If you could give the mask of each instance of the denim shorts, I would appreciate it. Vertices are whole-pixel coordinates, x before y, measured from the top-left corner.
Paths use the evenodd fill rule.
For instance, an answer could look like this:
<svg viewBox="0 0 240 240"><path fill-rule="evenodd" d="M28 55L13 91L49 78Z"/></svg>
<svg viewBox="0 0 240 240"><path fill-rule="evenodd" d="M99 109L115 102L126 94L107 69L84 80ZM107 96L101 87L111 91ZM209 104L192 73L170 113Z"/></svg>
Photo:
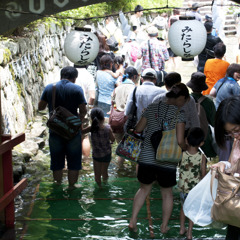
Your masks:
<svg viewBox="0 0 240 240"><path fill-rule="evenodd" d="M102 102L98 102L98 106L96 106L102 109L104 113L104 117L105 117L109 118L109 114L106 113L109 112L111 107L111 104L107 104Z"/></svg>
<svg viewBox="0 0 240 240"><path fill-rule="evenodd" d="M49 135L49 143L51 160L51 164L50 168L52 171L61 170L65 167L65 158L67 161L67 168L70 170L80 170L82 167L82 150L81 135L80 131L77 136L72 139L72 140L68 141L56 134L51 132Z"/></svg>

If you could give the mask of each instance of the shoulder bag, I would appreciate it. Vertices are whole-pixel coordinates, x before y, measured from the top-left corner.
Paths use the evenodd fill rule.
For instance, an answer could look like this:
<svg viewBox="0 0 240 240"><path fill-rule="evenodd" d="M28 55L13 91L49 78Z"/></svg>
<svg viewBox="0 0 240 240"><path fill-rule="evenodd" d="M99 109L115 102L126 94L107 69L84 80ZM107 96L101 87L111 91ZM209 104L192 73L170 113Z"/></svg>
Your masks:
<svg viewBox="0 0 240 240"><path fill-rule="evenodd" d="M50 112L50 117L48 121L47 120L47 125L49 129L63 138L67 140L71 140L73 138L78 134L81 127L81 120L76 116L66 109L66 108L59 106L56 109L55 106L56 90L56 86L54 83L52 93L52 107L53 109L51 113Z"/></svg>
<svg viewBox="0 0 240 240"><path fill-rule="evenodd" d="M162 133L162 137L159 145L157 149L156 158L157 161L161 162L165 162L165 161L169 162L176 163L180 162L182 158L182 150L179 146L177 141L176 130L176 126L177 116L179 112L180 111L177 111L173 120L174 122L175 120L175 128L171 130L163 130Z"/></svg>
<svg viewBox="0 0 240 240"><path fill-rule="evenodd" d="M133 103L131 107L129 115L128 114L126 122L124 126L124 131L126 132L130 129L134 129L136 124L137 124L137 114L136 97L136 92L137 88L136 86L133 92Z"/></svg>
<svg viewBox="0 0 240 240"><path fill-rule="evenodd" d="M126 121L126 118L124 114L124 111L119 111L114 107L114 103L112 100L111 109L111 110L109 118L109 124L111 127L113 131L113 133L123 133L124 129L123 128ZM113 94L114 96L115 92L115 90Z"/></svg>
<svg viewBox="0 0 240 240"><path fill-rule="evenodd" d="M139 136L133 132L128 131L128 132L125 133L123 138L118 145L116 150L116 154L119 156L134 162L137 162L139 158L141 150L141 145L142 147L143 140L142 136Z"/></svg>
<svg viewBox="0 0 240 240"><path fill-rule="evenodd" d="M234 177L234 176L223 173L218 169L212 171L211 186L211 193L212 191L212 187L214 179L216 175L217 172L218 176L218 182L217 195L214 201L214 203L211 210L211 215L213 219L213 220L234 226L240 228L240 178L238 177Z"/></svg>

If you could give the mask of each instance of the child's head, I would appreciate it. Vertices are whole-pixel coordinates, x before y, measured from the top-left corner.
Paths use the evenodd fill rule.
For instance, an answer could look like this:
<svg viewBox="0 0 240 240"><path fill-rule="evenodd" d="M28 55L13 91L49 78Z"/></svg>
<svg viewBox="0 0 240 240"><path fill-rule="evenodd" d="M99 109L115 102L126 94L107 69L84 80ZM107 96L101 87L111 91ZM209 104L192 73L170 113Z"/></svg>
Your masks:
<svg viewBox="0 0 240 240"><path fill-rule="evenodd" d="M95 132L99 130L99 124L104 121L105 117L104 119L104 113L102 109L100 108L93 108L90 113L90 115L92 122L91 132Z"/></svg>
<svg viewBox="0 0 240 240"><path fill-rule="evenodd" d="M119 56L116 56L114 59L114 63L116 68L118 69L120 65L123 65L124 61L123 57Z"/></svg>
<svg viewBox="0 0 240 240"><path fill-rule="evenodd" d="M199 148L197 147L201 147L204 143L204 140L205 136L204 131L199 127L194 127L196 128L191 128L188 133L187 138L187 142L189 146Z"/></svg>

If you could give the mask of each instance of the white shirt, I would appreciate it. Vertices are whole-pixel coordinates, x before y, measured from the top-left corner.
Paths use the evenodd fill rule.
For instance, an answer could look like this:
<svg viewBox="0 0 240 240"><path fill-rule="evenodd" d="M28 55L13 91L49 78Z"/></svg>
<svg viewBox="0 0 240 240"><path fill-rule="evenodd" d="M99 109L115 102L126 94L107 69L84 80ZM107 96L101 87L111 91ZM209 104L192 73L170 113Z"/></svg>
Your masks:
<svg viewBox="0 0 240 240"><path fill-rule="evenodd" d="M145 81L142 85L138 86L136 92L136 99L137 113L137 117L138 121L140 119L142 114L145 110L149 104L151 104L154 98L155 97L166 92L166 90L156 86L155 85L153 82L149 81ZM133 103L133 91L129 94L125 110L125 114L126 116L130 113L131 107Z"/></svg>
<svg viewBox="0 0 240 240"><path fill-rule="evenodd" d="M77 68L78 72L78 77L74 83L82 87L84 94L84 96L87 102L89 101L89 91L95 91L95 85L93 76L84 68Z"/></svg>

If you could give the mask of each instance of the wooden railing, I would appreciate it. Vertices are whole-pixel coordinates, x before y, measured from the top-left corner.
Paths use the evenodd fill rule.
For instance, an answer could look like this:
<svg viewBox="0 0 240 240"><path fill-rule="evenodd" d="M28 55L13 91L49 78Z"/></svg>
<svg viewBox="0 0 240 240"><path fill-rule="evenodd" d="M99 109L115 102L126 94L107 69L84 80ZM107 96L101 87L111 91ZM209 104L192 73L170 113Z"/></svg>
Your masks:
<svg viewBox="0 0 240 240"><path fill-rule="evenodd" d="M13 179L12 155L12 149L17 145L24 141L25 141L25 134L23 133L18 135L11 139L11 135L1 135L0 154L0 214L0 218L3 220L6 227L10 228L14 227L15 216L14 203L14 198L22 192L25 187L26 189L27 183L27 179L25 178L18 183L14 186Z"/></svg>

